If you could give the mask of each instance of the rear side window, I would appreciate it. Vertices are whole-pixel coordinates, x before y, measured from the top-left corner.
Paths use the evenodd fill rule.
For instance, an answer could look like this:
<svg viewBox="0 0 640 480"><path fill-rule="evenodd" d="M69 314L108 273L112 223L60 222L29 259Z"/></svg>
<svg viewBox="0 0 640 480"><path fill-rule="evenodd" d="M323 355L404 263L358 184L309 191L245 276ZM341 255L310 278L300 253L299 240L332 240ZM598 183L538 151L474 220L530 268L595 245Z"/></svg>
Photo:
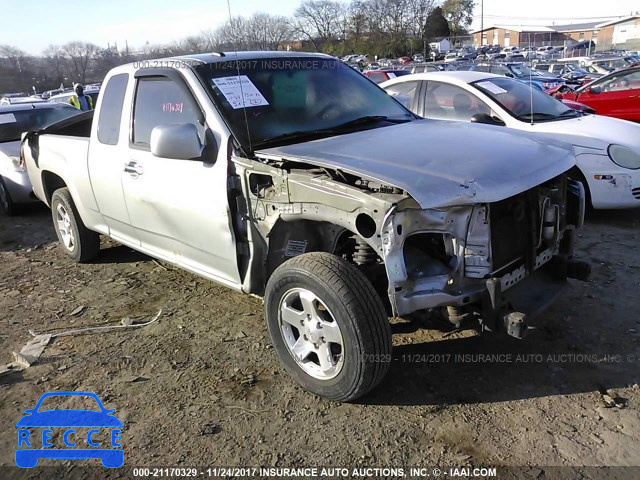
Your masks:
<svg viewBox="0 0 640 480"><path fill-rule="evenodd" d="M418 87L419 84L418 81L409 81L396 84L391 86L386 89L387 93L391 94L394 98L404 105L408 109L412 109L413 104Z"/></svg>
<svg viewBox="0 0 640 480"><path fill-rule="evenodd" d="M100 143L108 145L117 145L119 140L119 135L124 99L129 78L129 74L119 74L112 77L108 82L102 93L103 98L98 123L98 139Z"/></svg>
<svg viewBox="0 0 640 480"><path fill-rule="evenodd" d="M160 125L181 124L191 123L195 125L204 143L204 128L199 120L202 116L196 101L173 81L166 77L148 77L139 80L136 95L134 110L133 145L147 149L150 145L150 139L153 128Z"/></svg>

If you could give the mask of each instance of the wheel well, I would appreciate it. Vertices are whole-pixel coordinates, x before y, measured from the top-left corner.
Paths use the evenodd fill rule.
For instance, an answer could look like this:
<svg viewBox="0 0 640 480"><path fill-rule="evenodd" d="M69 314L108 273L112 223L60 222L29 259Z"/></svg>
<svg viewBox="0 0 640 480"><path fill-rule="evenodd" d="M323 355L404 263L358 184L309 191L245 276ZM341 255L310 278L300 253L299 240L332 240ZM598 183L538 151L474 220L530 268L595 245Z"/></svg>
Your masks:
<svg viewBox="0 0 640 480"><path fill-rule="evenodd" d="M301 220L293 222L278 220L269 234L269 249L265 265L265 285L277 267L293 257L306 253L315 252L326 252L337 256L356 266L369 280L385 305L390 308L387 292L388 280L384 264L374 249L367 245L360 235L345 228L331 223L308 220Z"/></svg>
<svg viewBox="0 0 640 480"><path fill-rule="evenodd" d="M580 181L583 185L585 190L586 198L586 203L588 208L593 208L591 199L590 188L585 176L581 170L576 166L575 166L567 172L567 175L575 180Z"/></svg>
<svg viewBox="0 0 640 480"><path fill-rule="evenodd" d="M269 248L266 261L266 268L265 283L278 266L294 256L311 252L320 252L335 253L337 241L347 230L341 227L328 222L322 222L307 220L288 222L278 220L269 233Z"/></svg>
<svg viewBox="0 0 640 480"><path fill-rule="evenodd" d="M52 196L55 191L61 188L66 187L66 184L62 178L55 174L49 171L43 171L42 174L42 180L44 193L46 202L50 205Z"/></svg>

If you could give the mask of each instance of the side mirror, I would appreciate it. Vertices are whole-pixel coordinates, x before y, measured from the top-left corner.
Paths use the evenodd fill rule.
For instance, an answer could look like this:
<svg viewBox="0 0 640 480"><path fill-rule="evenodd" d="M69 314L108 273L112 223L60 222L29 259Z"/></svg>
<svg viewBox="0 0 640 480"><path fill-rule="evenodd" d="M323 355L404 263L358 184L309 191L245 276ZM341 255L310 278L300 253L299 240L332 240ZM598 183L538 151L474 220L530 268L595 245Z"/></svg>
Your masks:
<svg viewBox="0 0 640 480"><path fill-rule="evenodd" d="M594 86L595 87L589 87L584 91L587 93L596 94L600 94L602 91L602 89L603 88Z"/></svg>
<svg viewBox="0 0 640 480"><path fill-rule="evenodd" d="M503 121L496 117L493 117L485 113L478 113L473 115L470 119L472 123L478 123L492 125L500 126L504 126L505 124Z"/></svg>
<svg viewBox="0 0 640 480"><path fill-rule="evenodd" d="M150 146L152 155L158 157L182 160L198 159L202 156L204 148L200 141L195 125L190 124L181 124L161 125L154 127L151 133Z"/></svg>

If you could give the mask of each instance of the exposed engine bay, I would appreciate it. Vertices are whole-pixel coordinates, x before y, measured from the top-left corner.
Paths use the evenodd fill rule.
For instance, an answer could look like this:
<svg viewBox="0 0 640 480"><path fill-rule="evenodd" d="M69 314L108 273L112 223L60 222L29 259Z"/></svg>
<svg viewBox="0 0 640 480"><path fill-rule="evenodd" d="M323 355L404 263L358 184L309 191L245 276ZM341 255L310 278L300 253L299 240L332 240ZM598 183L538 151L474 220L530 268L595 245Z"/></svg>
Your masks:
<svg viewBox="0 0 640 480"><path fill-rule="evenodd" d="M421 311L442 308L453 323L470 314L476 315L486 330L499 330L496 317L516 311L502 296L538 271L552 282L554 295L560 290L558 282L563 282L569 276L581 276L573 266L573 230L581 226L584 218L584 191L581 184L563 174L543 184L509 198L494 202L423 210L408 193L396 187L336 170L282 160L267 159L263 161L234 158L238 185L230 192L235 192L235 223L245 235L238 243L239 264L245 266L244 289L260 295L266 279L281 263L294 256L314 251L327 251L342 257L358 266L366 275L386 302L389 314L402 316ZM487 281L493 288L494 301L487 306Z"/></svg>

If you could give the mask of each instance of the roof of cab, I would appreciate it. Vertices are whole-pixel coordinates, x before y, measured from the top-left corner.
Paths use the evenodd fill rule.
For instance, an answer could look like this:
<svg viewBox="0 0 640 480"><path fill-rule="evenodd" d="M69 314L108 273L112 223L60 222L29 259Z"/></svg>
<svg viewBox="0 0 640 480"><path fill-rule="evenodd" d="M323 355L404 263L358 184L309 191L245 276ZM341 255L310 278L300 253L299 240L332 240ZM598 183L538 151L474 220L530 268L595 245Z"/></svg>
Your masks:
<svg viewBox="0 0 640 480"><path fill-rule="evenodd" d="M215 52L180 56L171 58L165 60L184 60L182 61L194 60L202 62L204 64L213 63L217 63L236 60L257 60L269 58L289 58L310 57L339 60L327 54L303 52L283 51L239 51L237 52Z"/></svg>
<svg viewBox="0 0 640 480"><path fill-rule="evenodd" d="M182 62L191 67L199 65L212 64L238 60L239 61L251 61L265 59L280 59L308 58L341 61L337 58L326 54L319 53L299 52L271 51L239 51L237 52L214 52L179 56L137 61L115 67L111 71L109 76L140 69L141 68L185 68L179 63Z"/></svg>
<svg viewBox="0 0 640 480"><path fill-rule="evenodd" d="M452 83L458 83L462 84L495 78L503 79L508 77L503 76L490 73L475 71L442 71L440 72L428 72L406 75L396 78L380 84L381 88L404 82L419 80L427 81L430 80L434 81L443 80Z"/></svg>

